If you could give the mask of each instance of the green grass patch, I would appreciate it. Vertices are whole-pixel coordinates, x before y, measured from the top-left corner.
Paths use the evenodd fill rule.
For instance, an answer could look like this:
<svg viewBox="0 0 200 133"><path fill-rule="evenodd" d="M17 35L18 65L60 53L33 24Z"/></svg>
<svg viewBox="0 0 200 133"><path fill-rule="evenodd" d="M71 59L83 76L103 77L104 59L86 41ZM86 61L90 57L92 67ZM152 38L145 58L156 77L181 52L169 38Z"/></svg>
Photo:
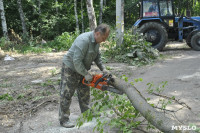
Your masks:
<svg viewBox="0 0 200 133"><path fill-rule="evenodd" d="M13 87L13 84L9 83L0 83L0 88L6 88Z"/></svg>
<svg viewBox="0 0 200 133"><path fill-rule="evenodd" d="M0 100L3 100L1 101L5 100L9 101L13 101L13 97L7 93L6 94L0 95Z"/></svg>

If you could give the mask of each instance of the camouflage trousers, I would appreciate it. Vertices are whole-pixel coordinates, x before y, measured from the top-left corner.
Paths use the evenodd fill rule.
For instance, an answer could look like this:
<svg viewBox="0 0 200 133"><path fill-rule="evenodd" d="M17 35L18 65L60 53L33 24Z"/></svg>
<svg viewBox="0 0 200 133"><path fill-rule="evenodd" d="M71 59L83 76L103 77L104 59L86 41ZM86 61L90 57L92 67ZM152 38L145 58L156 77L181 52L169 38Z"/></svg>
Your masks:
<svg viewBox="0 0 200 133"><path fill-rule="evenodd" d="M60 98L59 115L59 119L61 123L69 120L70 111L70 107L73 94L74 95L76 89L77 91L79 103L80 108L82 113L89 109L90 93L90 88L87 86L82 84L82 80L84 77L76 72L73 71L69 68L63 63L61 73L60 93Z"/></svg>

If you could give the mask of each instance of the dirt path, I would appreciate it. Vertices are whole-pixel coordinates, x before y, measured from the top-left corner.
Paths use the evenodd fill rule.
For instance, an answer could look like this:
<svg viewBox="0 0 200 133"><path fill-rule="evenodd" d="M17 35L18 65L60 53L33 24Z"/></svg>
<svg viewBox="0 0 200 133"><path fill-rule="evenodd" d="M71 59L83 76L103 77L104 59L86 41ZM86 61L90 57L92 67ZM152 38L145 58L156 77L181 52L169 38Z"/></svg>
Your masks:
<svg viewBox="0 0 200 133"><path fill-rule="evenodd" d="M59 98L58 94L59 72L61 65L61 59L65 52L61 52L59 53L52 53L36 55L31 54L29 55L11 55L16 59L13 61L0 61L0 94L5 96L4 99L0 101L0 132L5 133L28 133L68 133L75 132L79 133L92 132L92 128L94 127L95 119L93 122L87 123L80 129L75 128L69 129L60 127L58 121L58 102ZM111 67L111 72L117 75L121 75L125 74L129 79L130 81L136 78L143 78L143 82L136 83L136 86L146 98L150 96L152 104L158 102L158 97L149 95L145 90L148 88L147 83L154 82L154 84L158 84L164 81L168 81L168 84L165 88L164 95L170 96L174 96L191 107L192 111L186 108L181 110L176 113L177 118L181 121L187 123L193 123L200 127L200 81L199 83L200 75L200 52L193 51L187 48L175 48L171 49L167 48L162 54L167 55L167 59L159 61L153 65L139 68L120 63L108 63L106 65ZM80 113L77 97L73 97L71 109L71 116L72 121L75 121ZM167 109L178 109L180 106L176 104L172 104ZM115 132L115 130L108 127L104 128L110 132ZM9 99L13 99L12 101L8 101ZM93 69L97 69L94 66Z"/></svg>

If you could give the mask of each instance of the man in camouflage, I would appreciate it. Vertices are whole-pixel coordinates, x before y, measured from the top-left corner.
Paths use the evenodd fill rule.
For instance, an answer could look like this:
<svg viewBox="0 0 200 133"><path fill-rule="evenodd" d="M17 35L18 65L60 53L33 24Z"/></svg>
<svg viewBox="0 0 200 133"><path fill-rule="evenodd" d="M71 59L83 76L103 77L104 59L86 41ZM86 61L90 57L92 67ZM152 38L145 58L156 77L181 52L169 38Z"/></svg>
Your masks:
<svg viewBox="0 0 200 133"><path fill-rule="evenodd" d="M103 65L102 66L101 56L99 50L100 43L105 41L108 38L110 30L109 26L105 24L101 24L93 31L84 33L78 36L73 43L71 47L68 51L67 54L64 55L63 62L61 77L60 90L60 98L59 117L60 125L64 127L69 128L74 127L75 125L69 121L70 110L69 110L71 102L71 99L74 94L75 90L77 90L78 97L79 101L79 105L82 113L89 109L90 93L90 88L87 86L82 84L82 81L85 76L85 81L92 81L93 77L91 73L89 71L91 67L93 61L95 62L98 67L103 73L107 73L107 71Z"/></svg>

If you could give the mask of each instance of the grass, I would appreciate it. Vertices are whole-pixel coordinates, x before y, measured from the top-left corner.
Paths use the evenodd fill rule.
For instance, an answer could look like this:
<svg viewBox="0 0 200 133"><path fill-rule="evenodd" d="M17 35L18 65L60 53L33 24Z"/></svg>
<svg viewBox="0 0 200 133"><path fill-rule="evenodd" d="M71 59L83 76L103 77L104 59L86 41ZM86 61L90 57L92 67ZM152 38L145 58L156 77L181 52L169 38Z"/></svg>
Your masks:
<svg viewBox="0 0 200 133"><path fill-rule="evenodd" d="M0 83L0 88L6 88L13 87L13 84L9 83Z"/></svg>
<svg viewBox="0 0 200 133"><path fill-rule="evenodd" d="M0 100L2 100L13 101L13 97L7 93L6 94L0 95Z"/></svg>
<svg viewBox="0 0 200 133"><path fill-rule="evenodd" d="M35 53L37 54L44 53L52 52L52 49L49 47L37 47L29 46L25 46L21 48L17 48L13 49L15 52L24 54Z"/></svg>

